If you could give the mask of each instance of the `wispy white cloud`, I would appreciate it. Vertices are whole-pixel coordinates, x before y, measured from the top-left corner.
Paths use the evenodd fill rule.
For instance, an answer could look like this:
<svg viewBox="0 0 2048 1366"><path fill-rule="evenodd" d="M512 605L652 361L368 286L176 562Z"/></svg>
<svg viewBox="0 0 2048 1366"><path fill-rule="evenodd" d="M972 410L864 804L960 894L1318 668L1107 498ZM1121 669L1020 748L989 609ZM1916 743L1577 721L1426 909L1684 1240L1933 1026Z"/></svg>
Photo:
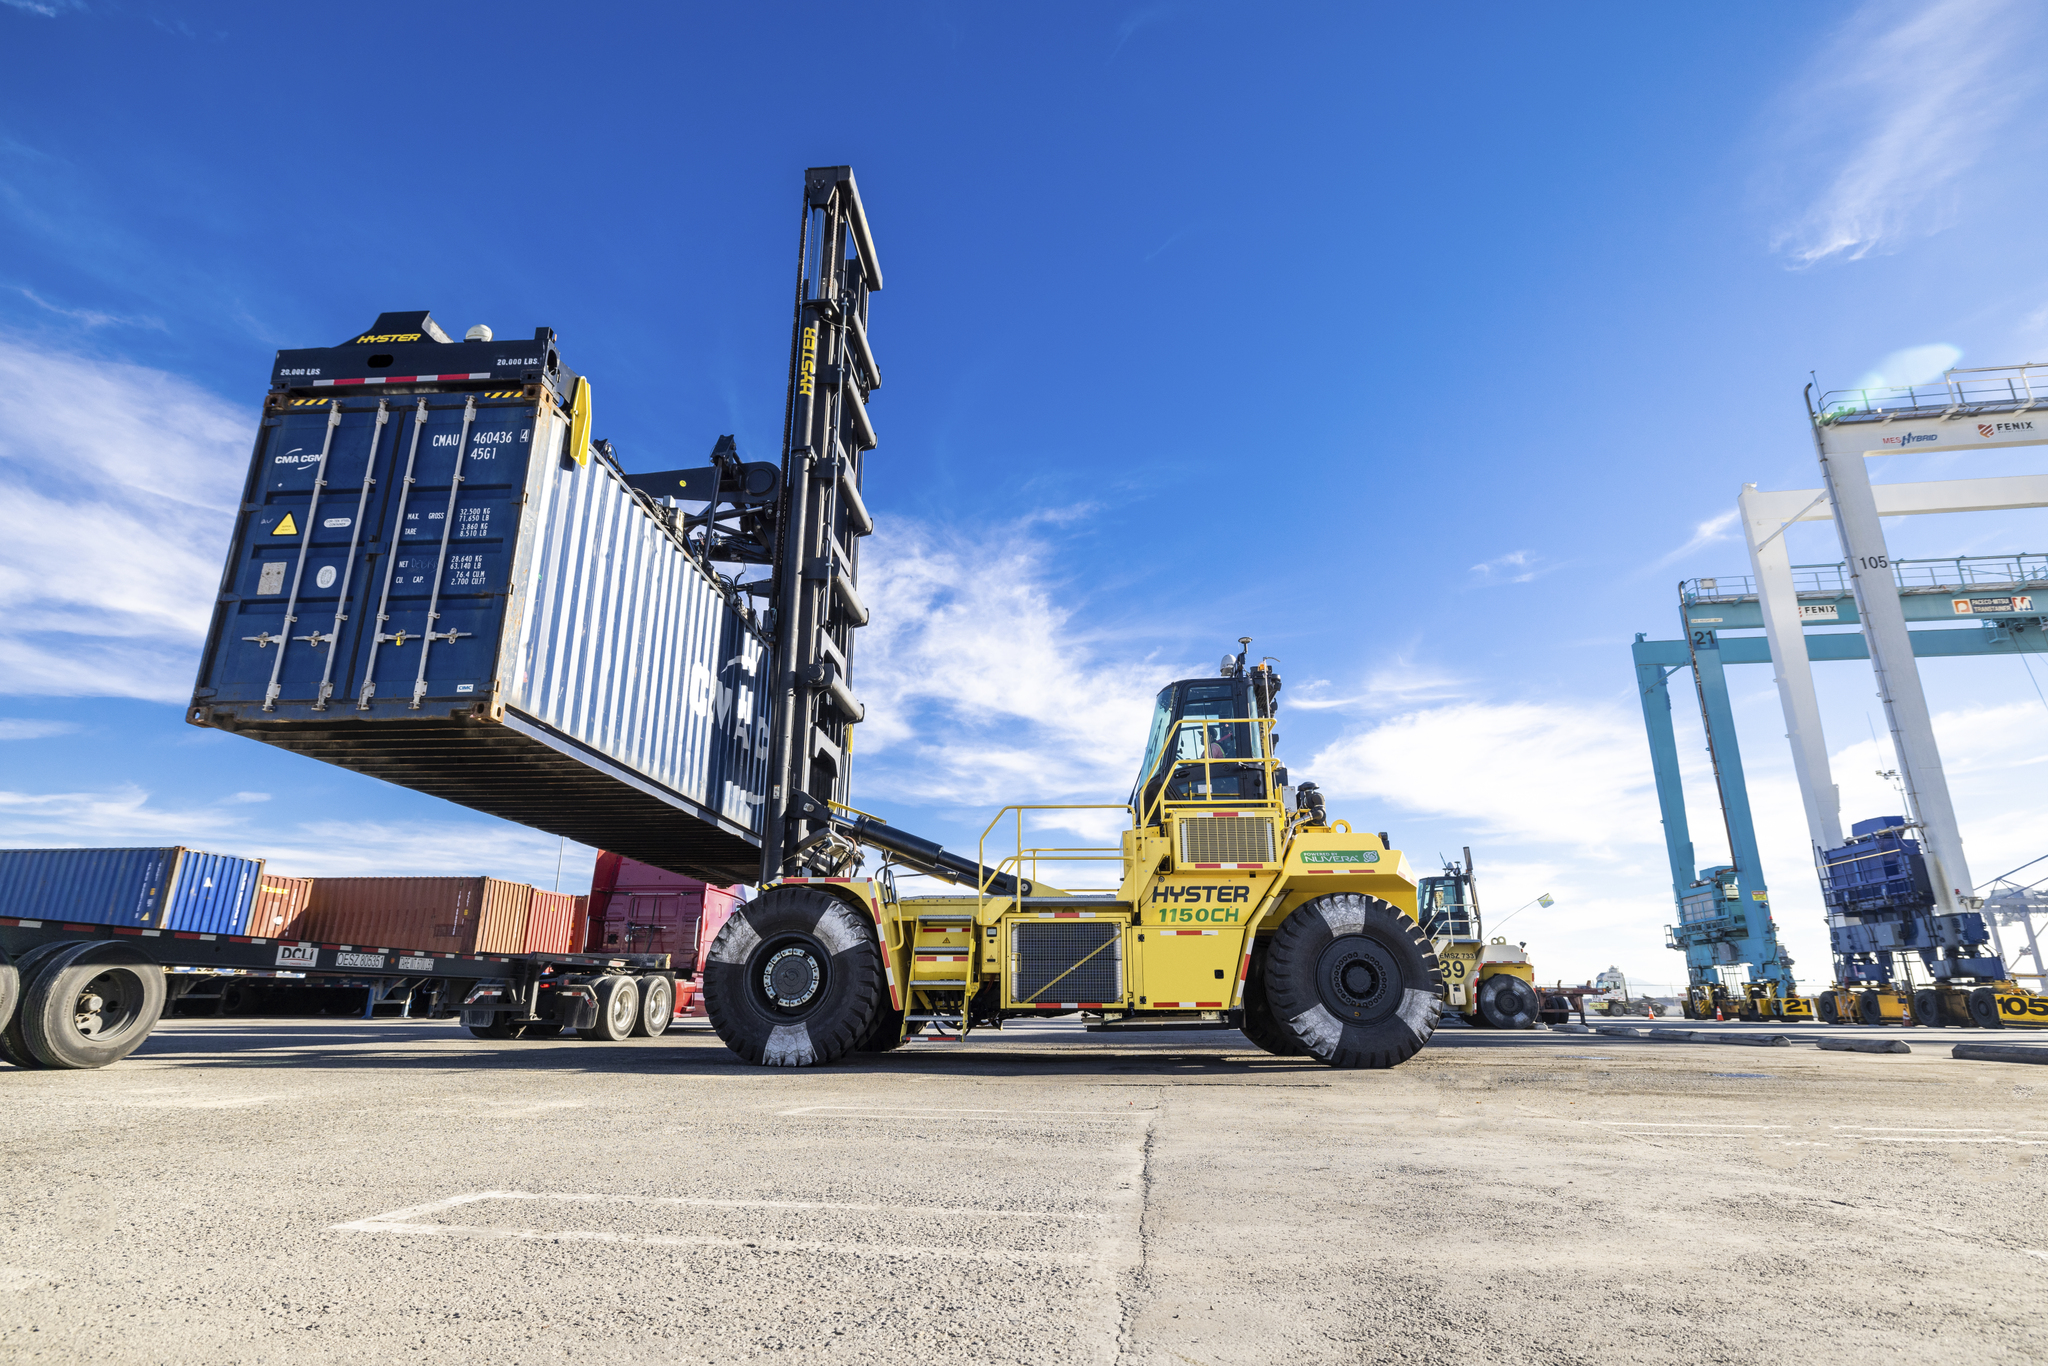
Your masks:
<svg viewBox="0 0 2048 1366"><path fill-rule="evenodd" d="M1022 531L965 536L906 520L892 523L890 537L863 562L862 592L875 606L874 625L862 633L856 671L870 718L860 729L855 761L863 794L933 804L987 805L997 801L1099 800L1128 786L1141 755L1152 698L1162 685L1187 673L1120 630L1086 631L1077 624L1078 594L1059 578L1051 543Z"/></svg>
<svg viewBox="0 0 2048 1366"><path fill-rule="evenodd" d="M82 0L0 0L0 2L14 9L47 17L55 17L62 13L73 11L82 11L86 8Z"/></svg>
<svg viewBox="0 0 2048 1366"><path fill-rule="evenodd" d="M0 334L0 692L184 700L194 671L243 477L254 418L185 381L160 371L47 350Z"/></svg>
<svg viewBox="0 0 2048 1366"><path fill-rule="evenodd" d="M81 727L70 722L20 718L0 718L0 741L41 739L77 732Z"/></svg>
<svg viewBox="0 0 2048 1366"><path fill-rule="evenodd" d="M1173 13L1173 5L1165 3L1155 3L1133 11L1116 27L1116 40L1110 54L1113 59L1133 37L1143 29L1163 20Z"/></svg>
<svg viewBox="0 0 2048 1366"><path fill-rule="evenodd" d="M1342 711L1381 712L1404 709L1466 695L1470 690L1470 681L1403 653L1368 673L1361 682L1341 687L1324 678L1283 686L1282 701L1287 708L1311 711Z"/></svg>
<svg viewBox="0 0 2048 1366"><path fill-rule="evenodd" d="M1811 199L1778 232L1772 246L1802 267L1831 259L1854 260L1937 231L1954 221L1962 178L1999 147L1999 134L2042 83L2040 64L2014 59L2014 53L2034 50L2042 36L2042 10L2019 0L1936 0L1929 4L1878 0L1859 9L1799 76L1778 114L1785 130L1780 148L1786 181L1816 188Z"/></svg>
<svg viewBox="0 0 2048 1366"><path fill-rule="evenodd" d="M1560 566L1535 551L1517 550L1471 566L1469 571L1482 582L1495 584L1530 582Z"/></svg>
<svg viewBox="0 0 2048 1366"><path fill-rule="evenodd" d="M1739 520L1739 511L1732 507L1726 512L1696 523L1690 539L1657 561L1654 567L1663 568L1687 558L1709 545L1733 539L1734 529Z"/></svg>
<svg viewBox="0 0 2048 1366"><path fill-rule="evenodd" d="M165 330L165 325L161 319L151 316L126 316L107 313L95 310L67 308L44 299L27 287L16 287L19 293L47 312L76 321L88 329L110 326L126 326Z"/></svg>

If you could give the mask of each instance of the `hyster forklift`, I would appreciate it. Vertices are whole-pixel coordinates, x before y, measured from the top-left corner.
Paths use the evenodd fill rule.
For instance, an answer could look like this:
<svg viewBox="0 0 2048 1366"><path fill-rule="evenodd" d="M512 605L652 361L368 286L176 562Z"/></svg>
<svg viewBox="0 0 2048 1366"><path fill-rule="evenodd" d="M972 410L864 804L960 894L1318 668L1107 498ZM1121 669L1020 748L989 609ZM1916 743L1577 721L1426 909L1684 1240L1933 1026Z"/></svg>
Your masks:
<svg viewBox="0 0 2048 1366"><path fill-rule="evenodd" d="M1456 1013L1470 1028L1534 1029L1543 1008L1534 980L1534 970L1525 949L1500 937L1485 941L1470 847L1463 849L1463 864L1444 861L1442 874L1421 878L1419 893L1420 920L1435 945L1445 986L1447 1011Z"/></svg>
<svg viewBox="0 0 2048 1366"><path fill-rule="evenodd" d="M710 1022L729 1047L751 1062L792 1067L828 1063L851 1053L951 1041L1020 1018L1080 1017L1101 1031L1235 1027L1270 1054L1307 1056L1337 1067L1394 1067L1431 1038L1442 1004L1438 953L1417 919L1417 879L1388 839L1331 819L1314 783L1293 784L1274 752L1275 701L1282 682L1269 663L1248 667L1243 648L1214 677L1173 682L1158 694L1144 758L1130 800L1120 807L1004 807L971 860L834 801L828 820L790 853L819 876L783 876L734 913L709 950L703 989ZM1096 848L1027 846L1032 819L1073 827L1121 811L1119 844ZM1114 865L1118 885L1093 895L1054 886L1038 873L1080 867L1091 859ZM898 866L968 888L956 895L899 895L894 881ZM991 865L987 844L997 826L1016 830L1015 848ZM856 876L871 849L885 859L875 877Z"/></svg>

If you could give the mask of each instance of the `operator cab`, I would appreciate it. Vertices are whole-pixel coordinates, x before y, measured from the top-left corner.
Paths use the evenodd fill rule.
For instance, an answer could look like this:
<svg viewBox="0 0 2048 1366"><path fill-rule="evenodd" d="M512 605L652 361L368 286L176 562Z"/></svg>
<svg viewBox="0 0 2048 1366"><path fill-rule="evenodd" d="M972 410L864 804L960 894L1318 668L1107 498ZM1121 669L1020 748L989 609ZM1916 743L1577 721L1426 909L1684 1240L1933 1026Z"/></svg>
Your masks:
<svg viewBox="0 0 2048 1366"><path fill-rule="evenodd" d="M1131 799L1138 809L1140 824L1154 823L1153 807L1163 801L1265 801L1266 787L1260 729L1248 719L1263 714L1255 708L1252 680L1246 676L1178 681L1158 693L1146 752Z"/></svg>

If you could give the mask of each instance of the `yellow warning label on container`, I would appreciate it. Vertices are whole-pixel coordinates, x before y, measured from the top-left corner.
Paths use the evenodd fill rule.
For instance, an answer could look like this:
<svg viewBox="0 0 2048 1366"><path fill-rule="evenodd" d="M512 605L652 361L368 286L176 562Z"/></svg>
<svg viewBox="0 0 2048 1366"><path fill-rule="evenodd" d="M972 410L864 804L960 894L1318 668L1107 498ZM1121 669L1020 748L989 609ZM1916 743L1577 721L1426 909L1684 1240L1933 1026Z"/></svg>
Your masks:
<svg viewBox="0 0 2048 1366"><path fill-rule="evenodd" d="M289 511L275 529L273 534L282 535L289 535L296 534L298 530L292 514Z"/></svg>

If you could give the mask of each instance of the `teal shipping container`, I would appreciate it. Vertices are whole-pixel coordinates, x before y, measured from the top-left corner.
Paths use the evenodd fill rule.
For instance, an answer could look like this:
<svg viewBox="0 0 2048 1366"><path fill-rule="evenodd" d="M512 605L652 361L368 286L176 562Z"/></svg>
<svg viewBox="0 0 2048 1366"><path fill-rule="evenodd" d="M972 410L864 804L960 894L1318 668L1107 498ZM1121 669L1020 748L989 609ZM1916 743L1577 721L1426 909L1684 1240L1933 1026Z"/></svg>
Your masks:
<svg viewBox="0 0 2048 1366"><path fill-rule="evenodd" d="M234 934L243 933L263 869L263 861L179 847L160 848L68 849L0 849L0 915L36 920L118 925L201 933Z"/></svg>

